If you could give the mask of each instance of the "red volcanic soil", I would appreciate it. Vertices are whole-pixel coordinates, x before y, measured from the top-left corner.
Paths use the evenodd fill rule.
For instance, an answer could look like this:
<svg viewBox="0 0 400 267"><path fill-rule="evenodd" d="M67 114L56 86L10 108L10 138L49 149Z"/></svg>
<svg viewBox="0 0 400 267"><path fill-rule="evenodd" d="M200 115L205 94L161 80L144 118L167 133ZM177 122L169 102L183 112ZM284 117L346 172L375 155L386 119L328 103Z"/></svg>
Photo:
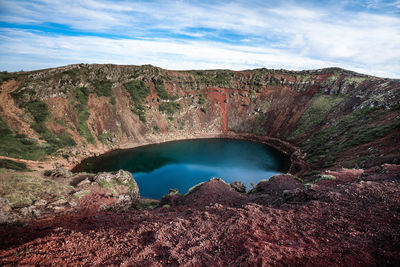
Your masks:
<svg viewBox="0 0 400 267"><path fill-rule="evenodd" d="M207 94L208 99L214 104L212 105L219 107L219 111L221 116L222 129L224 133L228 132L228 126L227 107L226 103L227 95L227 91L229 91L229 89L217 88L209 88Z"/></svg>
<svg viewBox="0 0 400 267"><path fill-rule="evenodd" d="M345 170L329 173L338 179L322 181L317 185L305 186L286 175L274 177L271 182L263 182L249 195L237 193L222 181L214 179L194 189L190 194L166 197L161 201L170 205L150 210L135 210L122 213L88 212L91 198L98 204L98 193L84 198L82 203L86 208L79 212L38 221L25 227L0 228L0 265L85 265L184 266L260 266L271 265L288 266L398 266L400 259L400 165L385 165L366 170Z"/></svg>

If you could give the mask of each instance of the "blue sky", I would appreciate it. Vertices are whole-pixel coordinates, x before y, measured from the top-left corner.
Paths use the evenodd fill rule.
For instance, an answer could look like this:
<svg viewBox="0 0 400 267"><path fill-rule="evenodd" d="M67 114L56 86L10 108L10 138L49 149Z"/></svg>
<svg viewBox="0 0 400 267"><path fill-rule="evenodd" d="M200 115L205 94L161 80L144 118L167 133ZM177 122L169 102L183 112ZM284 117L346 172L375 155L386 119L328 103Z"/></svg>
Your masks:
<svg viewBox="0 0 400 267"><path fill-rule="evenodd" d="M14 71L39 69L77 63L150 64L169 69L214 69L218 68L238 70L264 67L269 68L299 70L335 66L382 77L400 78L400 0L338 1L315 0L297 1L183 1L156 1L54 0L29 0L23 1L0 0L0 70Z"/></svg>

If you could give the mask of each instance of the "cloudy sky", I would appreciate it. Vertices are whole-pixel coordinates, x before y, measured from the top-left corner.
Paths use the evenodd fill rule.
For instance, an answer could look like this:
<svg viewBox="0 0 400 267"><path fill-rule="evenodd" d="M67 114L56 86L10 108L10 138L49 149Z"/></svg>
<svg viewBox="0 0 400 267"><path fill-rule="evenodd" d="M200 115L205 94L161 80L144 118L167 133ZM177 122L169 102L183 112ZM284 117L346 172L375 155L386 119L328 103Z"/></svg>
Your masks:
<svg viewBox="0 0 400 267"><path fill-rule="evenodd" d="M335 66L382 77L400 78L400 0L336 1L317 0L289 1L244 1L214 1L154 0L150 1L62 0L0 0L0 70L12 71L37 69L79 63L151 64L169 69L214 69L219 68L239 70L264 67L269 68L299 70Z"/></svg>

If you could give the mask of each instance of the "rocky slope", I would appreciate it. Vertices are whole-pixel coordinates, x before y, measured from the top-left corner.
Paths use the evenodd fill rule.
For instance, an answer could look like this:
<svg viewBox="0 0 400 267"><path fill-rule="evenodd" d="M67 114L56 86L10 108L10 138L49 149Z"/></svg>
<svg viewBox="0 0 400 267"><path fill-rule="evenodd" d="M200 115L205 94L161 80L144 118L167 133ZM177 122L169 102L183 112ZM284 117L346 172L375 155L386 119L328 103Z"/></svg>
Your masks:
<svg viewBox="0 0 400 267"><path fill-rule="evenodd" d="M0 228L0 263L6 265L64 265L173 266L397 266L400 259L400 212L399 208L400 194L400 166L387 164L366 170L343 170L331 173L337 180L325 180L313 185L306 186L287 175L278 176L257 186L257 190L249 195L237 192L221 180L213 179L195 188L187 195L172 194L163 198L163 206L150 210L135 210L122 213L97 212L89 206L98 204L102 194L97 193L83 197L81 204L82 209L76 212L40 220L26 227Z"/></svg>
<svg viewBox="0 0 400 267"><path fill-rule="evenodd" d="M227 70L203 71L170 71L151 66L86 65L82 64L32 72L8 74L2 85L0 96L0 124L3 134L0 140L0 155L28 160L46 160L62 164L70 168L85 157L119 147L129 147L166 140L213 136L236 133L273 137L289 142L300 149L311 169L339 167L369 167L384 163L397 163L399 157L400 93L400 81L367 76L335 68L301 72L261 69L235 72Z"/></svg>
<svg viewBox="0 0 400 267"><path fill-rule="evenodd" d="M0 73L0 208L0 263L5 264L126 264L135 262L139 265L324 265L393 265L399 261L399 204L400 112L400 81L368 76L336 68L300 72L262 69L241 71L218 70L198 71L169 71L148 65L140 66L95 65L80 64L38 71L15 73ZM217 179L204 183L185 195L173 191L159 203L139 198L139 190L129 173L73 174L69 171L84 158L115 149L173 140L209 137L223 137L247 139L266 143L291 156L292 163L287 175L273 177L267 182L260 182L251 192L245 193L240 183L230 186Z"/></svg>

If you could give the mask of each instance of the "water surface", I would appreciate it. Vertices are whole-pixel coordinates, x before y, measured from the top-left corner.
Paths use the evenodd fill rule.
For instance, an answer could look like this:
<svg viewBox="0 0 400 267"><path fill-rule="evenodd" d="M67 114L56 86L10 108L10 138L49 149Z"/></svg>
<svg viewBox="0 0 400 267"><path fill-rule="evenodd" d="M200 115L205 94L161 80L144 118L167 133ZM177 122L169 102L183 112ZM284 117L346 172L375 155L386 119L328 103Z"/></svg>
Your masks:
<svg viewBox="0 0 400 267"><path fill-rule="evenodd" d="M207 181L213 177L219 177L228 183L235 181L242 181L249 190L251 183L257 184L261 179L268 179L274 175L287 170L290 162L287 156L276 150L265 145L249 141L226 139L200 139L171 142L144 146L126 150L113 151L98 157L90 158L85 160L72 171L83 171L90 172L113 171L123 169L131 172L139 186L141 196L143 197L159 199L168 192L169 188L178 189L180 193L186 193L189 188L201 182Z"/></svg>

